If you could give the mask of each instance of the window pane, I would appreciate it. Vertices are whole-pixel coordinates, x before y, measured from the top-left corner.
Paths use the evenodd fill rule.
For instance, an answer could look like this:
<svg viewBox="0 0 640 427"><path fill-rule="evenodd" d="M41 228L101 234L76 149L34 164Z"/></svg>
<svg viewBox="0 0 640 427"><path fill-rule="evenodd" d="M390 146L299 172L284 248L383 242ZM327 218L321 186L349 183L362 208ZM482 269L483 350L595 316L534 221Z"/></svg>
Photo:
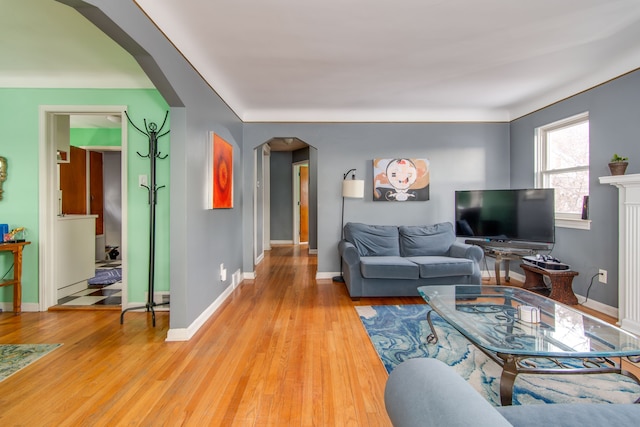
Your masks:
<svg viewBox="0 0 640 427"><path fill-rule="evenodd" d="M589 161L589 123L587 121L575 125L555 130L548 131L547 136L549 169L557 169L588 165Z"/></svg>
<svg viewBox="0 0 640 427"><path fill-rule="evenodd" d="M561 213L581 214L582 208L583 196L588 195L589 191L588 180L588 171L575 172L549 175L548 179L550 188L555 188L555 208L556 212Z"/></svg>

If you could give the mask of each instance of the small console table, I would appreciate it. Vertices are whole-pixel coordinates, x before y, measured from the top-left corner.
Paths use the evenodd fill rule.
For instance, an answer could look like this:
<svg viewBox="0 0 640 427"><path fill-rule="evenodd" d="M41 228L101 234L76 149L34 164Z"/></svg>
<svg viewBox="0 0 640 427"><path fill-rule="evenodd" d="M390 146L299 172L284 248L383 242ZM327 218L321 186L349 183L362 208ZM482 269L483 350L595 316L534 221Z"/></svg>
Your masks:
<svg viewBox="0 0 640 427"><path fill-rule="evenodd" d="M504 261L505 279L506 283L510 281L510 261L518 261L524 256L536 254L538 250L548 250L547 246L542 244L505 241L498 241L478 239L466 239L465 243L479 246L483 249L485 256L496 259L494 265L496 282L497 286L501 284L500 269L501 265Z"/></svg>
<svg viewBox="0 0 640 427"><path fill-rule="evenodd" d="M13 279L0 280L0 287L9 286L13 286L13 308L14 314L20 314L21 310L22 289L21 286L22 264L22 252L24 246L30 244L30 242L5 242L0 244L0 252L8 251L12 252L14 257L13 264Z"/></svg>
<svg viewBox="0 0 640 427"><path fill-rule="evenodd" d="M500 271L500 266L504 261L505 281L510 283L510 261L519 261L523 256L535 254L535 252L531 250L484 247L485 256L495 258L495 263L494 265L496 282L497 286L501 284Z"/></svg>
<svg viewBox="0 0 640 427"><path fill-rule="evenodd" d="M542 294L556 301L569 305L578 305L578 300L572 289L572 285L573 277L578 275L578 272L570 270L547 270L523 263L519 265L525 271L525 281L522 288ZM551 291L544 282L543 276L549 277L551 284Z"/></svg>

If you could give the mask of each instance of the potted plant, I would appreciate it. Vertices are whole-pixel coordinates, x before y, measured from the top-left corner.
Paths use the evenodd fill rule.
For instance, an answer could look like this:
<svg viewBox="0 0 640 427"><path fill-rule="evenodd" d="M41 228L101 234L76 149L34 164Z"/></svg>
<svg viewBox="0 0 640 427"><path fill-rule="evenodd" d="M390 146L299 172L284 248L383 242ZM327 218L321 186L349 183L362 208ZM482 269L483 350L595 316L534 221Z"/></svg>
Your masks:
<svg viewBox="0 0 640 427"><path fill-rule="evenodd" d="M613 175L624 175L625 172L628 165L628 157L620 156L615 153L608 164L612 176Z"/></svg>

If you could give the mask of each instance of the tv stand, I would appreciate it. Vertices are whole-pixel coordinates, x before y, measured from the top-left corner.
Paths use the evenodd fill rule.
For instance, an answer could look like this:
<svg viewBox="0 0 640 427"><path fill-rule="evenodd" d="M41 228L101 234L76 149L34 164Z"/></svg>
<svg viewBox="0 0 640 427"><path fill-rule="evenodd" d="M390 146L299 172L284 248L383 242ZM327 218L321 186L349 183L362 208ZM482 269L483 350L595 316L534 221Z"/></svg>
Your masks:
<svg viewBox="0 0 640 427"><path fill-rule="evenodd" d="M501 284L500 269L502 263L504 262L505 279L506 283L510 281L510 261L520 261L522 257L536 254L538 250L549 250L548 246L543 244L526 242L501 241L481 239L467 239L464 243L480 246L483 250L485 255L495 259L494 267L497 286Z"/></svg>
<svg viewBox="0 0 640 427"><path fill-rule="evenodd" d="M549 245L544 243L529 242L523 241L497 240L489 239L466 239L464 243L476 245L482 247L502 248L521 249L536 251L543 250L550 250Z"/></svg>

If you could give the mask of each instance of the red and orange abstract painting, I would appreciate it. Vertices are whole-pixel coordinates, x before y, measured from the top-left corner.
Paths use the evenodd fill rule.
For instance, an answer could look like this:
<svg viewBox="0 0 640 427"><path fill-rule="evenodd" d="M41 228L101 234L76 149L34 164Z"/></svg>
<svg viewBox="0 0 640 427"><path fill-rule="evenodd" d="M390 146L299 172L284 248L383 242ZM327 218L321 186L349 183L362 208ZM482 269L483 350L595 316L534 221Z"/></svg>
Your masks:
<svg viewBox="0 0 640 427"><path fill-rule="evenodd" d="M212 158L211 185L211 204L210 208L233 208L233 146L217 134L213 133L212 142L213 149L211 153Z"/></svg>

